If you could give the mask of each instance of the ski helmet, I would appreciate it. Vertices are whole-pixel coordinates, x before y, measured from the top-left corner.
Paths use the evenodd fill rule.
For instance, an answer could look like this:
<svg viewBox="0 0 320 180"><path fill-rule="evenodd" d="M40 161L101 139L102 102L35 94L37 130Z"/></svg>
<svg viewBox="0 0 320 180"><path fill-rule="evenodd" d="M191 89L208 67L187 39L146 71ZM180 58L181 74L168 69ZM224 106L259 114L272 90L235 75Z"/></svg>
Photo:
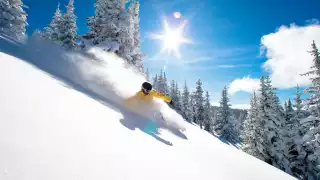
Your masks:
<svg viewBox="0 0 320 180"><path fill-rule="evenodd" d="M144 82L142 85L142 90L143 90L147 93L151 91L152 90L152 86L151 83L147 82Z"/></svg>

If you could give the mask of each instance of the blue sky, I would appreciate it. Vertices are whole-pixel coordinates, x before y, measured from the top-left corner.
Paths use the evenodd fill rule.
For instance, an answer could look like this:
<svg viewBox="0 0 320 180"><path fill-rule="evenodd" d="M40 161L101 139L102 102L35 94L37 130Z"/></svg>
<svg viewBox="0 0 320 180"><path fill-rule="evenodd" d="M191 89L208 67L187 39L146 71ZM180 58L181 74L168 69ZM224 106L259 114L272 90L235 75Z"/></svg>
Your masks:
<svg viewBox="0 0 320 180"><path fill-rule="evenodd" d="M293 23L304 28L309 25L311 20L317 23L315 19L320 19L319 6L320 8L320 1L316 0L309 0L308 3L298 0L285 1L271 0L266 1L246 0L231 0L227 1L223 0L140 0L140 22L142 50L146 55L145 61L145 65L153 74L159 72L161 68L166 67L166 72L170 80L171 78L179 81L181 86L186 78L189 86L194 87L196 80L200 78L203 82L205 90L208 90L211 94L212 103L220 100L220 92L224 85L230 84L236 79L240 79L244 77L257 78L266 73L261 66L269 59L264 55L260 55L261 38L266 35L277 32L279 27L283 25L289 26ZM191 40L193 44L183 44L180 48L181 58L179 59L172 55L164 54L158 54L162 47L161 41L150 38L151 33L159 33L163 31L163 19L167 19L171 27L177 27L183 20L187 20L187 24L183 35ZM24 3L29 6L28 13L28 20L29 26L27 30L29 34L36 29L41 29L49 23L57 5L60 1L60 7L64 10L69 0L46 0L45 4L35 0L24 0ZM79 29L79 34L84 34L87 30L85 18L94 14L93 1L87 0L75 0L75 11L78 18L77 24ZM249 104L250 93L243 91L239 91L231 96L231 102L234 104ZM283 87L279 85L279 96L282 101L294 96L294 90L290 87ZM272 42L276 42L280 37L268 36L266 44L268 50L273 50L274 46ZM180 19L173 18L173 13L177 11L183 15ZM319 35L313 33L312 36Z"/></svg>

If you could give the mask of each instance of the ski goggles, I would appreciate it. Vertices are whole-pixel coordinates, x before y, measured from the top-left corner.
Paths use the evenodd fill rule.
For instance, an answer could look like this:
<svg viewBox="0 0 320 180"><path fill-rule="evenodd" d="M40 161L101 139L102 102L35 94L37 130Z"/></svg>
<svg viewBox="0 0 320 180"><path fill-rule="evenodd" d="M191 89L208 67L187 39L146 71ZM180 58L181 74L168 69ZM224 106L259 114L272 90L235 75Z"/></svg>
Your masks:
<svg viewBox="0 0 320 180"><path fill-rule="evenodd" d="M142 87L142 91L147 94L150 94L148 93L152 90L150 90L143 88Z"/></svg>

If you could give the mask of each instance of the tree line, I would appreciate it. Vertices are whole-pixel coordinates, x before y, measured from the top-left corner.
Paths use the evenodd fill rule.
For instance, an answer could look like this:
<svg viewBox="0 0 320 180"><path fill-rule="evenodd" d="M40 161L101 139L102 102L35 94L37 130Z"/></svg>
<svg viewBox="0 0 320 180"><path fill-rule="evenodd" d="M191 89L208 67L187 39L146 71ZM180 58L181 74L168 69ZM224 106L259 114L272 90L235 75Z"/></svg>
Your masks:
<svg viewBox="0 0 320 180"><path fill-rule="evenodd" d="M162 93L168 94L171 98L173 102L172 108L176 110L186 121L197 124L200 128L205 130L212 134L224 139L230 142L237 143L241 141L240 137L240 133L242 129L242 123L246 117L247 111L238 109L230 109L231 104L228 95L228 91L227 86L224 87L221 93L220 107L213 106L210 101L211 101L209 92L203 90L202 83L200 79L195 83L196 87L194 91L190 91L186 81L184 83L183 87L180 89L177 81L173 80L169 83L167 78L166 73L160 70L160 74L156 74L155 76L150 78L149 72L147 69L146 74L147 80L153 83L154 89Z"/></svg>

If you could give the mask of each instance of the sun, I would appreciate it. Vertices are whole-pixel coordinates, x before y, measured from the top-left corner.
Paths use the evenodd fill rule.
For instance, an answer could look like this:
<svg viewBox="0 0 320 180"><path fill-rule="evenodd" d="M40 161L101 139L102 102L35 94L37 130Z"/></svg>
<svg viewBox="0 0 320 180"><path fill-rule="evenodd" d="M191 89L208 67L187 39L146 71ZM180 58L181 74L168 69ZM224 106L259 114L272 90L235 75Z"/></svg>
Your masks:
<svg viewBox="0 0 320 180"><path fill-rule="evenodd" d="M184 43L191 43L191 41L184 37L183 38L183 33L185 26L186 23L185 22L180 25L177 29L171 29L168 24L166 20L164 20L164 32L163 34L159 34L153 35L153 38L162 40L163 42L163 47L161 51L162 52L166 51L169 53L171 53L173 51L176 57L180 59L181 56L179 50L180 45Z"/></svg>

